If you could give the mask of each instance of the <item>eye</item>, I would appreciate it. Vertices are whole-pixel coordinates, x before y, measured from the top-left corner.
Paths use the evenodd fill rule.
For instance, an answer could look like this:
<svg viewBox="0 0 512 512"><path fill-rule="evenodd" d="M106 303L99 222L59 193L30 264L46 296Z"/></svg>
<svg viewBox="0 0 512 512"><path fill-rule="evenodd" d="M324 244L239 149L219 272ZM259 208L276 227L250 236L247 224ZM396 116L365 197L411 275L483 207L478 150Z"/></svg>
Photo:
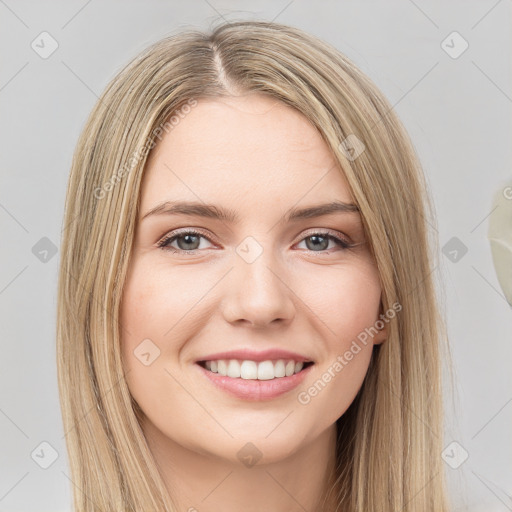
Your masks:
<svg viewBox="0 0 512 512"><path fill-rule="evenodd" d="M313 252L325 252L329 247L329 243L332 242L340 248L343 249L348 249L354 246L356 244L352 244L337 235L335 235L328 231L322 232L316 232L308 233L307 236L302 239L300 243L305 242L307 249Z"/></svg>
<svg viewBox="0 0 512 512"><path fill-rule="evenodd" d="M194 254L195 249L200 249L200 239L202 238L211 242L211 240L202 233L198 231L189 229L185 231L171 233L158 242L158 247L164 250L168 250L174 253L189 253ZM177 248L169 245L175 241L179 244Z"/></svg>
<svg viewBox="0 0 512 512"><path fill-rule="evenodd" d="M176 253L182 253L195 254L195 251L201 249L201 238L211 242L210 238L206 236L201 232L193 229L189 229L179 232L174 232L167 235L157 243L157 246L163 250L167 250ZM302 238L300 243L305 242L307 251L316 252L330 252L327 250L333 248L328 246L331 242L341 249L348 249L355 246L341 237L328 231L317 231L308 233L307 236ZM177 247L170 245L177 242Z"/></svg>

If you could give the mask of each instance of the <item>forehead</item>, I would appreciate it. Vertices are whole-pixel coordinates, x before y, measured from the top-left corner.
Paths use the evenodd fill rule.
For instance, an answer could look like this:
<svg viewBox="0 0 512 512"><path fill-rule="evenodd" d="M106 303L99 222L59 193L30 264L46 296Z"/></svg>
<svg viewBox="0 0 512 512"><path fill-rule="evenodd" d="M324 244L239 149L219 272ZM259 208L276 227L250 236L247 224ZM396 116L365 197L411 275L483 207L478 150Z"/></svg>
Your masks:
<svg viewBox="0 0 512 512"><path fill-rule="evenodd" d="M299 202L303 196L307 201L336 199L351 203L352 199L346 180L320 133L301 113L277 100L256 93L241 97L198 100L197 105L181 116L179 122L163 136L150 154L142 184L141 210L149 208L157 202L172 199L186 199L230 204L242 200L247 207L271 208L282 203L288 206Z"/></svg>

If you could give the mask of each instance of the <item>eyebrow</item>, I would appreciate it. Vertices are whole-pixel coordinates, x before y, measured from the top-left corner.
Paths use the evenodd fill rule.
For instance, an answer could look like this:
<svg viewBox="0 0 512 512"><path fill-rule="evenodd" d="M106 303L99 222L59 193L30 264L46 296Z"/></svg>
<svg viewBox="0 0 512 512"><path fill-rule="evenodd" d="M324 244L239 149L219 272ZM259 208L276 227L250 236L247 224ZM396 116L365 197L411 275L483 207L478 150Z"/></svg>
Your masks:
<svg viewBox="0 0 512 512"><path fill-rule="evenodd" d="M237 223L241 220L235 211L211 204L207 204L198 202L178 201L166 201L159 204L144 214L141 221L151 216L158 215L184 215L210 218L232 223ZM295 221L303 219L314 218L335 213L343 213L360 212L358 205L337 200L331 202L303 208L292 208L285 213L285 222Z"/></svg>

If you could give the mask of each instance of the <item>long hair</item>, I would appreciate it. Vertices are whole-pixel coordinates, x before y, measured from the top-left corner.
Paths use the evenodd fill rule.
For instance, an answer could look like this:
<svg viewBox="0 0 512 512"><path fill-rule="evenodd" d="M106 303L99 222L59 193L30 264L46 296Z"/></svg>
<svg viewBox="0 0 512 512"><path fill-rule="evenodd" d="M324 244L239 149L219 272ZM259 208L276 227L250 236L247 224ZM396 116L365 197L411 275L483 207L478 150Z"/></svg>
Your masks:
<svg viewBox="0 0 512 512"><path fill-rule="evenodd" d="M316 126L344 173L363 220L365 234L381 279L383 312L399 302L401 310L388 324L387 341L374 347L368 372L356 399L337 422L336 471L329 497L336 510L355 512L444 512L447 508L442 459L442 396L440 360L444 330L432 276L435 240L430 240L427 222L433 210L420 162L407 134L392 107L370 79L337 49L295 28L265 21L242 21L222 24L206 33L194 29L173 35L150 46L119 72L99 98L81 134L73 158L67 192L58 289L57 334L58 382L76 511L176 511L176 506L166 489L140 426L140 411L127 386L121 358L119 310L139 209L141 184L148 155L154 145L198 100L258 92L279 100L299 111Z"/></svg>

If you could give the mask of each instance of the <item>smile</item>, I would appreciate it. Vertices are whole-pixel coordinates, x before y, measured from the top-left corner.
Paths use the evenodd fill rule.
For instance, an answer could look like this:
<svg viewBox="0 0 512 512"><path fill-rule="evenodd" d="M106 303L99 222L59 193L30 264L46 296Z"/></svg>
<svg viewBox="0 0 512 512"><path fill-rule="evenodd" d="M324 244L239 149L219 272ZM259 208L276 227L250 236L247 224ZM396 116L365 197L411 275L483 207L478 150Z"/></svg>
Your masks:
<svg viewBox="0 0 512 512"><path fill-rule="evenodd" d="M224 359L219 360L203 361L198 363L204 368L213 373L232 378L239 378L249 380L269 380L288 377L298 373L305 367L311 366L312 362L297 362L293 360L269 360L258 362L250 360Z"/></svg>
<svg viewBox="0 0 512 512"><path fill-rule="evenodd" d="M296 362L292 360L270 360L257 362L250 360L212 360L208 361L200 361L194 365L208 381L217 388L237 398L249 401L258 401L274 399L294 389L302 383L314 366L314 362Z"/></svg>

